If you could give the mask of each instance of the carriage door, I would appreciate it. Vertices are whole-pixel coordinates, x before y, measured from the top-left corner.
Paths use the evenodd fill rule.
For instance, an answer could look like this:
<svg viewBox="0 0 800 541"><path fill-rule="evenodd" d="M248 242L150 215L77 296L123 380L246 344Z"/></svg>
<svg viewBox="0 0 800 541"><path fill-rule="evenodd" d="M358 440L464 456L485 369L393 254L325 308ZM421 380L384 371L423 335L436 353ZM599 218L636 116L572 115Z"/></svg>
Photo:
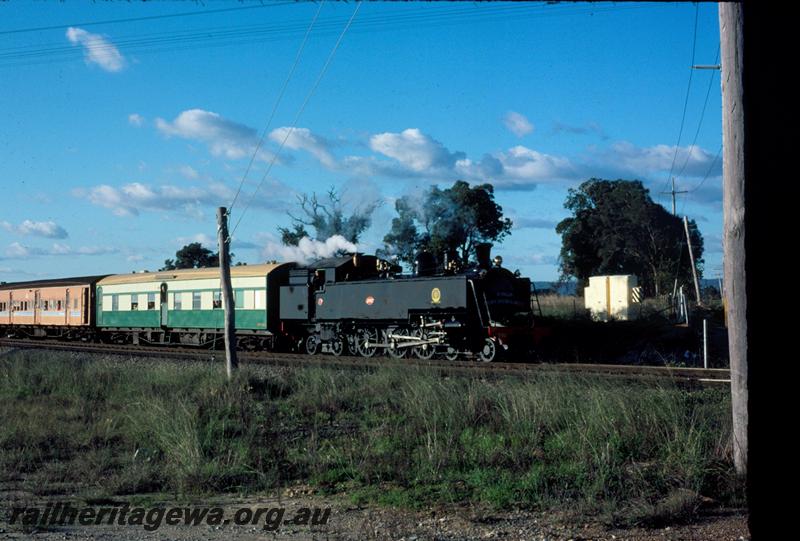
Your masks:
<svg viewBox="0 0 800 541"><path fill-rule="evenodd" d="M162 327L166 327L168 324L168 298L167 296L168 288L166 283L162 283L160 286L160 323Z"/></svg>
<svg viewBox="0 0 800 541"><path fill-rule="evenodd" d="M87 287L82 290L82 307L81 305L82 322L85 326L89 324L89 310L90 306L89 301L89 288Z"/></svg>
<svg viewBox="0 0 800 541"><path fill-rule="evenodd" d="M33 322L37 325L42 323L42 312L40 308L40 304L41 298L39 290L34 290L33 316L34 315Z"/></svg>

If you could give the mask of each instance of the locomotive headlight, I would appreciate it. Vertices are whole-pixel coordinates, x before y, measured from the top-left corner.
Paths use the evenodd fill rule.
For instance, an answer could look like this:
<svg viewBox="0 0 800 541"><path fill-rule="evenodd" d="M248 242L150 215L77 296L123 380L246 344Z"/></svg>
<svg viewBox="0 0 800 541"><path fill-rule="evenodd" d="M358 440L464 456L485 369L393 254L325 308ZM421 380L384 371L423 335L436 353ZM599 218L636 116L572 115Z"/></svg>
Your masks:
<svg viewBox="0 0 800 541"><path fill-rule="evenodd" d="M493 262L495 267L499 267L502 265L503 259L502 257L498 255L493 258Z"/></svg>

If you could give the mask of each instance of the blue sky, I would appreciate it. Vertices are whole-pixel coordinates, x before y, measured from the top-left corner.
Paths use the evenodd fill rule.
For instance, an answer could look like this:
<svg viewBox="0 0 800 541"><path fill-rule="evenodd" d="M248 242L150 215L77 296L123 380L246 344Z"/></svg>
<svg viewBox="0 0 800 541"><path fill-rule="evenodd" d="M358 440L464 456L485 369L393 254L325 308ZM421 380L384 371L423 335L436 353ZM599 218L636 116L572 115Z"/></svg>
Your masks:
<svg viewBox="0 0 800 541"><path fill-rule="evenodd" d="M394 198L420 194L434 183L447 188L455 179L495 184L497 201L516 224L512 234L496 249L510 266L537 280L555 280L560 240L553 226L567 215L563 205L568 189L591 177L641 179L656 200L670 209L667 181L673 168L678 189L691 192L678 198L678 211L697 221L706 243L706 277L715 277L721 271L721 102L718 72L694 70L680 143L676 149L687 94L697 13L695 64L715 64L719 41L716 4L363 3L294 127L293 123L357 4L329 2L316 3L35 3L0 2L0 169L4 198L0 213L0 281L156 269L182 245L197 239L215 250L215 207L229 205L243 177L243 190L233 210L236 258L251 263L288 256L277 243L277 226L287 226L298 194L337 188L351 208L383 200L358 249L373 252L390 226ZM254 151L310 26L308 39L259 151Z"/></svg>

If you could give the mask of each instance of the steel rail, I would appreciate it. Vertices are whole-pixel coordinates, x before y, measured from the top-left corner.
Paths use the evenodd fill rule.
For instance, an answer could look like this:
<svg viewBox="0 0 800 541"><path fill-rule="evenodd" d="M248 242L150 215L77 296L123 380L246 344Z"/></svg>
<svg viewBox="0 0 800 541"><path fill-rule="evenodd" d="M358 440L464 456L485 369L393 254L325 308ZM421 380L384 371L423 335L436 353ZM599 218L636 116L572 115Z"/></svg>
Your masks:
<svg viewBox="0 0 800 541"><path fill-rule="evenodd" d="M464 360L449 361L444 359L431 359L427 360L414 358L397 359L377 356L373 357L317 355L290 353L239 351L240 358L252 363L293 367L304 366L320 366L371 369L390 367L414 367L440 370L455 373L529 375L553 373L631 378L669 379L704 384L726 383L730 381L729 369L720 369L635 365L568 363L484 362ZM27 349L37 349L91 353L210 361L224 358L224 351L196 348L65 342L43 339L31 340L2 338L0 345L18 350Z"/></svg>

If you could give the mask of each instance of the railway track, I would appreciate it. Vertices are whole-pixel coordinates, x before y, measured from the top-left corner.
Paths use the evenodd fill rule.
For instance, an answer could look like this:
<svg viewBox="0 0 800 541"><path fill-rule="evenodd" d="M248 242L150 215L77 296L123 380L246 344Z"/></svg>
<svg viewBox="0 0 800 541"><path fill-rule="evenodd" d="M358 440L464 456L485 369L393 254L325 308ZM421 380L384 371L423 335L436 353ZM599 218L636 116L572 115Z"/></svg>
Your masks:
<svg viewBox="0 0 800 541"><path fill-rule="evenodd" d="M240 351L239 356L243 361L258 364L293 367L320 366L359 369L375 369L389 366L416 367L435 369L450 373L473 374L505 374L521 376L549 373L566 373L636 379L670 379L678 382L717 385L730 383L729 369L711 369L676 367L599 364L502 362L484 363L473 361L450 361L442 359L394 359L387 357L374 357L315 355L284 353ZM177 359L214 361L224 359L224 351L206 349L88 343L71 343L46 340L0 339L0 346L16 349L39 349L113 355L125 355Z"/></svg>

